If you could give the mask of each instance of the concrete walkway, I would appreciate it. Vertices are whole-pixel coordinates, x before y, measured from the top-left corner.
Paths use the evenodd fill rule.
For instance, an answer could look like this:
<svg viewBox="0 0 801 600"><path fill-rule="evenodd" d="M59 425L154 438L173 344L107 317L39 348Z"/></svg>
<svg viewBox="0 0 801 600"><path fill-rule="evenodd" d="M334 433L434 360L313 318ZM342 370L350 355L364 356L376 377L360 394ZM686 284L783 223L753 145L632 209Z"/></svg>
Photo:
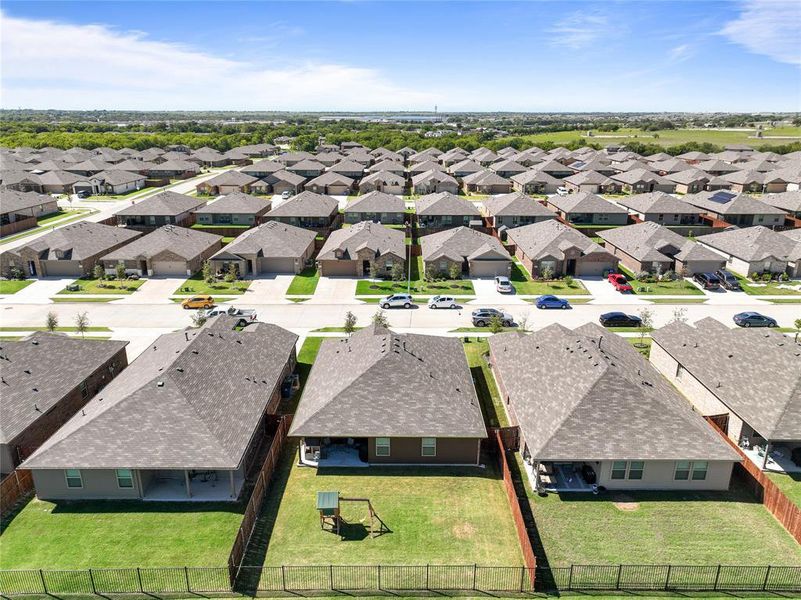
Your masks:
<svg viewBox="0 0 801 600"><path fill-rule="evenodd" d="M61 277L56 277L52 278L43 278L38 280L12 295L5 296L2 301L3 303L26 304L50 304L50 298L62 290L69 284L77 279L74 277L63 278Z"/></svg>
<svg viewBox="0 0 801 600"><path fill-rule="evenodd" d="M137 291L125 297L117 302L119 304L143 304L166 303L171 302L170 297L181 285L186 279L186 277L152 277L147 279Z"/></svg>
<svg viewBox="0 0 801 600"><path fill-rule="evenodd" d="M238 298L236 303L245 304L250 302L284 304L291 303L285 297L287 291L294 277L293 275L274 274L276 275L270 275L260 276L252 280L245 294Z"/></svg>
<svg viewBox="0 0 801 600"><path fill-rule="evenodd" d="M322 276L319 280L315 293L312 298L303 303L304 305L315 304L353 304L358 279L353 277L328 277Z"/></svg>

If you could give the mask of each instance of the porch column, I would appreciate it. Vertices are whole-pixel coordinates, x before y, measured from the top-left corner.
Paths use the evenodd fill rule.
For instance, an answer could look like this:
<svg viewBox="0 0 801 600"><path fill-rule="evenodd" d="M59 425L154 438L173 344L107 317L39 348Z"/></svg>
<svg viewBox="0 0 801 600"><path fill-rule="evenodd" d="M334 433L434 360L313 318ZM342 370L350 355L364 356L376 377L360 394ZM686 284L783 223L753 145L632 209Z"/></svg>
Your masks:
<svg viewBox="0 0 801 600"><path fill-rule="evenodd" d="M186 493L188 498L192 498L191 489L191 485L190 478L188 470L185 470L185 477Z"/></svg>
<svg viewBox="0 0 801 600"><path fill-rule="evenodd" d="M141 474L140 470L136 468L135 472L139 495L139 497L141 500L144 496L144 491L142 483Z"/></svg>
<svg viewBox="0 0 801 600"><path fill-rule="evenodd" d="M236 494L235 493L234 470L230 470L229 472L230 486L230 494L232 498L235 498Z"/></svg>
<svg viewBox="0 0 801 600"><path fill-rule="evenodd" d="M762 463L761 468L763 471L767 468L766 467L768 460L769 454L771 450L771 443L768 441L766 441L766 445L765 454Z"/></svg>

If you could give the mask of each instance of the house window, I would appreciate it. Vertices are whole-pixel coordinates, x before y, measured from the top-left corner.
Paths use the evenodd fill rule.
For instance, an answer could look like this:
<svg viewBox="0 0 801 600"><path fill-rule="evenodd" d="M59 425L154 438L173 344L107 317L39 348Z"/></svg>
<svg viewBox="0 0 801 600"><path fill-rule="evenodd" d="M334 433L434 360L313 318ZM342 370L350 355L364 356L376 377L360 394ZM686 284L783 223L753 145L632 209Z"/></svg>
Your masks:
<svg viewBox="0 0 801 600"><path fill-rule="evenodd" d="M78 469L66 469L65 474L66 484L68 488L75 488L73 489L83 488L83 485L81 471Z"/></svg>
<svg viewBox="0 0 801 600"><path fill-rule="evenodd" d="M632 461L629 463L628 480L641 480L643 477L644 465L644 461Z"/></svg>
<svg viewBox="0 0 801 600"><path fill-rule="evenodd" d="M375 452L376 456L381 457L389 457L391 452L390 438L386 437L380 437L375 439Z"/></svg>
<svg viewBox="0 0 801 600"><path fill-rule="evenodd" d="M676 461L675 465L674 476L674 480L688 480L689 478L691 463L690 461Z"/></svg>
<svg viewBox="0 0 801 600"><path fill-rule="evenodd" d="M634 480L640 480L643 478L644 466L644 461L614 461L612 465L611 479L616 480L621 480L625 479Z"/></svg>
<svg viewBox="0 0 801 600"><path fill-rule="evenodd" d="M692 480L697 481L705 480L707 476L708 465L707 461L695 461L692 465Z"/></svg>
<svg viewBox="0 0 801 600"><path fill-rule="evenodd" d="M436 438L430 437L423 437L422 440L422 448L421 455L425 457L436 457Z"/></svg>
<svg viewBox="0 0 801 600"><path fill-rule="evenodd" d="M612 467L611 475L611 479L618 480L625 479L626 473L626 469L627 465L626 461L614 461Z"/></svg>
<svg viewBox="0 0 801 600"><path fill-rule="evenodd" d="M133 479L133 473L131 469L116 469L117 484L119 488L134 488Z"/></svg>

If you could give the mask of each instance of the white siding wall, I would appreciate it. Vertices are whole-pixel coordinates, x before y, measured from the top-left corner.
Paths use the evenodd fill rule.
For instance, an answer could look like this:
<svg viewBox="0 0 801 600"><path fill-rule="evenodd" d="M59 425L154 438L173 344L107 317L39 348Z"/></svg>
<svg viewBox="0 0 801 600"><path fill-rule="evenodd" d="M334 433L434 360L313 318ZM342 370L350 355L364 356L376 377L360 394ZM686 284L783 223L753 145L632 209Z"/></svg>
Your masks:
<svg viewBox="0 0 801 600"><path fill-rule="evenodd" d="M657 460L652 461L645 461L643 476L641 480L611 480L612 461L602 461L599 473L598 466L594 467L598 476L598 485L604 486L608 489L641 490L724 490L728 489L733 465L732 461L709 461L707 471L707 476L705 480L674 480L675 462L671 460Z"/></svg>

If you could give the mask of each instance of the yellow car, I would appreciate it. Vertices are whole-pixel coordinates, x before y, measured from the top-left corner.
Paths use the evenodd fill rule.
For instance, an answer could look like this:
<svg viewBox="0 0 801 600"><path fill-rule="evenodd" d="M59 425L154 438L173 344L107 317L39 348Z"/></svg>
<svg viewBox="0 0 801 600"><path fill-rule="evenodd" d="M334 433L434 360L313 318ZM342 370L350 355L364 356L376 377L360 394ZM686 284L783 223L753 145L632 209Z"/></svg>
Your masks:
<svg viewBox="0 0 801 600"><path fill-rule="evenodd" d="M181 304L184 309L210 309L214 304L214 300L212 296L208 295L197 295L183 300Z"/></svg>

